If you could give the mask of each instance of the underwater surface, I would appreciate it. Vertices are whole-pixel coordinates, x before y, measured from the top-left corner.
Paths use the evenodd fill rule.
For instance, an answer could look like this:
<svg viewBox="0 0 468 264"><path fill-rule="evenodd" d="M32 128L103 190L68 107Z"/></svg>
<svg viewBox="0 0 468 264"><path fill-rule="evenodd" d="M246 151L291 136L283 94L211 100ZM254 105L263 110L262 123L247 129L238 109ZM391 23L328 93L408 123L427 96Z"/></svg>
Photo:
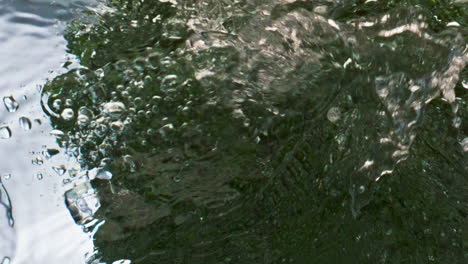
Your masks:
<svg viewBox="0 0 468 264"><path fill-rule="evenodd" d="M467 208L468 204L468 108L466 1L432 0L191 0L111 0L91 3L64 1L54 3L29 3L22 6L47 6L47 16L40 12L18 13L10 1L1 17L11 32L2 37L2 44L21 55L1 54L10 64L1 67L3 104L0 132L1 199L4 218L0 223L0 252L12 263L44 262L48 256L58 263L60 257L75 256L60 263L175 263L260 263L264 264L289 263L466 263L468 256ZM66 244L65 254L56 254L53 244ZM43 48L30 49L32 38ZM51 204L51 209L41 209L43 204ZM14 154L14 162L7 161Z"/></svg>

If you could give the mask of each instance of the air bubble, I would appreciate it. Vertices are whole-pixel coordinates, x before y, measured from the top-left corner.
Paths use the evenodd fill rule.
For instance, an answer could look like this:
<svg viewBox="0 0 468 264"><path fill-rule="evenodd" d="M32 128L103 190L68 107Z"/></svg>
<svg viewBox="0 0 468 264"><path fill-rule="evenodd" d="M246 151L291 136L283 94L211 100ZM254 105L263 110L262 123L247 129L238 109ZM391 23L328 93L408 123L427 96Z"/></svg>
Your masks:
<svg viewBox="0 0 468 264"><path fill-rule="evenodd" d="M24 129L23 130L27 131L31 129L32 125L32 124L29 118L25 117L21 117L20 119L19 117L19 122L20 126Z"/></svg>
<svg viewBox="0 0 468 264"><path fill-rule="evenodd" d="M136 106L140 106L143 105L143 101L141 97L136 97L133 101Z"/></svg>
<svg viewBox="0 0 468 264"><path fill-rule="evenodd" d="M106 167L110 165L112 161L112 159L110 158L104 158L100 161L100 165L98 166L102 167Z"/></svg>
<svg viewBox="0 0 468 264"><path fill-rule="evenodd" d="M74 116L74 112L71 108L67 108L62 111L61 116L63 120L68 121L72 120Z"/></svg>
<svg viewBox="0 0 468 264"><path fill-rule="evenodd" d="M38 173L37 175L36 173L36 177L38 180L42 180L43 178L43 174L42 173Z"/></svg>
<svg viewBox="0 0 468 264"><path fill-rule="evenodd" d="M146 131L146 134L149 136L154 136L156 133L154 129L150 128Z"/></svg>
<svg viewBox="0 0 468 264"><path fill-rule="evenodd" d="M101 170L96 176L97 179L106 180L110 180L112 177L113 176L111 172L103 170Z"/></svg>
<svg viewBox="0 0 468 264"><path fill-rule="evenodd" d="M359 193L361 193L361 194L365 192L366 189L365 186L361 185L359 188Z"/></svg>
<svg viewBox="0 0 468 264"><path fill-rule="evenodd" d="M122 90L121 95L123 98L128 98L129 96L129 92L127 91L123 91Z"/></svg>
<svg viewBox="0 0 468 264"><path fill-rule="evenodd" d="M19 107L19 105L13 96L5 96L3 99L4 104L8 112L16 112Z"/></svg>
<svg viewBox="0 0 468 264"><path fill-rule="evenodd" d="M123 130L124 126L124 123L120 121L114 121L116 122L112 122L110 125L110 128L115 131L119 131Z"/></svg>
<svg viewBox="0 0 468 264"><path fill-rule="evenodd" d="M467 137L463 139L460 143L462 146L464 152L468 152L468 137Z"/></svg>
<svg viewBox="0 0 468 264"><path fill-rule="evenodd" d="M162 97L160 96L155 95L154 97L153 95L151 100L155 103L156 103L162 100Z"/></svg>
<svg viewBox="0 0 468 264"><path fill-rule="evenodd" d="M57 110L60 110L62 106L62 101L59 99L55 99L52 104L52 107Z"/></svg>
<svg viewBox="0 0 468 264"><path fill-rule="evenodd" d="M177 175L173 177L173 181L177 183L181 181L181 177L178 175Z"/></svg>
<svg viewBox="0 0 468 264"><path fill-rule="evenodd" d="M78 176L79 169L75 168L72 168L68 170L68 175L72 178L76 178L74 177Z"/></svg>
<svg viewBox="0 0 468 264"><path fill-rule="evenodd" d="M149 55L148 58L149 67L153 69L154 69L158 68L159 60L160 62L160 57L158 53L153 53Z"/></svg>
<svg viewBox="0 0 468 264"><path fill-rule="evenodd" d="M50 135L57 136L57 137L61 137L65 135L65 133L63 131L54 129L55 130L50 131Z"/></svg>
<svg viewBox="0 0 468 264"><path fill-rule="evenodd" d="M102 78L105 76L104 70L101 68L100 68L96 70L95 73L97 77L101 79Z"/></svg>
<svg viewBox="0 0 468 264"><path fill-rule="evenodd" d="M103 143L99 146L99 150L104 156L109 155L112 149L111 145L104 143Z"/></svg>
<svg viewBox="0 0 468 264"><path fill-rule="evenodd" d="M77 118L77 123L78 125L84 127L82 126L87 126L90 122L90 121L89 117L85 115L79 114Z"/></svg>
<svg viewBox="0 0 468 264"><path fill-rule="evenodd" d="M95 130L96 135L100 137L104 137L106 134L108 130L108 127L104 124L100 124Z"/></svg>
<svg viewBox="0 0 468 264"><path fill-rule="evenodd" d="M60 165L58 166L53 166L52 169L60 176L64 175L66 171L67 171L65 166L64 165Z"/></svg>
<svg viewBox="0 0 468 264"><path fill-rule="evenodd" d="M6 139L11 138L12 134L12 133L9 127L7 126L2 126L4 127L0 127L0 138L2 139Z"/></svg>
<svg viewBox="0 0 468 264"><path fill-rule="evenodd" d="M119 102L110 102L103 105L103 112L107 114L112 118L117 118L121 116L124 112L125 110L125 106L123 103Z"/></svg>
<svg viewBox="0 0 468 264"><path fill-rule="evenodd" d="M30 162L34 165L39 165L39 166L43 164L44 162L43 158L41 157L37 157Z"/></svg>
<svg viewBox="0 0 468 264"><path fill-rule="evenodd" d="M83 115L85 115L89 117L89 118L93 118L94 116L93 112L88 108L83 106L84 107L80 107L78 111L78 114Z"/></svg>
<svg viewBox="0 0 468 264"><path fill-rule="evenodd" d="M116 88L116 90L120 92L123 91L124 91L125 87L122 85L117 85Z"/></svg>
<svg viewBox="0 0 468 264"><path fill-rule="evenodd" d="M459 128L462 122L461 118L457 116L458 117L455 117L452 121L452 126L455 128Z"/></svg>
<svg viewBox="0 0 468 264"><path fill-rule="evenodd" d="M339 108L337 107L331 107L327 113L327 118L330 122L334 123L338 121L341 117L341 112Z"/></svg>
<svg viewBox="0 0 468 264"><path fill-rule="evenodd" d="M145 113L145 117L148 119L150 119L152 115L152 112L150 111L146 111Z"/></svg>
<svg viewBox="0 0 468 264"><path fill-rule="evenodd" d="M166 136L170 131L174 130L174 126L172 124L169 124L165 125L159 129L159 132L162 136Z"/></svg>
<svg viewBox="0 0 468 264"><path fill-rule="evenodd" d="M126 259L123 259L115 261L111 264L131 264L131 260Z"/></svg>

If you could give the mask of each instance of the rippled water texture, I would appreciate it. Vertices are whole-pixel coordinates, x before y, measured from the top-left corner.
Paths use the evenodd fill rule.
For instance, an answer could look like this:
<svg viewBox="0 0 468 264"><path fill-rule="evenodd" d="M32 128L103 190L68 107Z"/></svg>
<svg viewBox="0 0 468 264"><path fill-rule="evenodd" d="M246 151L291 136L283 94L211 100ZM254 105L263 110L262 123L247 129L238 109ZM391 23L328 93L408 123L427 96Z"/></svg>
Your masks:
<svg viewBox="0 0 468 264"><path fill-rule="evenodd" d="M57 140L60 157L72 163L54 163L36 153L31 157L33 166L49 166L59 179L69 174L68 189L60 198L70 213L57 219L73 220L93 237L97 252L94 261L143 264L162 263L246 263L370 263L465 263L467 259L466 205L467 175L467 86L466 1L410 0L395 1L281 0L205 0L189 1L167 0L111 0L70 23L65 34L69 56L75 55L80 63L48 80L42 91L42 106L54 129L49 131ZM24 111L28 103L20 95L7 93L4 99L6 117L16 115L15 125L7 120L0 128L0 136L11 143L17 138L16 133L30 134L36 132L35 117ZM15 196L4 179L5 190L1 196L6 215L15 205ZM12 229L5 223L5 236L14 237L20 216ZM45 172L35 175L40 181L56 179ZM14 243L4 245L7 251L15 248Z"/></svg>
<svg viewBox="0 0 468 264"><path fill-rule="evenodd" d="M466 40L466 7L446 1L326 1L262 0L136 1L109 1L108 8L72 24L66 35L71 53L79 57L82 66L58 77L46 85L43 93L44 105L53 122L62 132L58 141L72 151L82 166L89 169L97 167L92 184L97 190L101 205L96 216L105 221L94 237L99 256L106 262L125 257L137 263L463 263L466 259L466 205L467 169ZM92 210L79 210L78 202L73 208L78 223Z"/></svg>
<svg viewBox="0 0 468 264"><path fill-rule="evenodd" d="M0 177L0 262L23 264L29 263L78 264L85 264L86 254L92 254L93 245L89 234L83 232L82 227L75 224L64 201L64 192L72 186L65 184L71 176L58 174L52 169L57 166L67 166L67 168L79 168L78 164L67 156L56 142L55 136L48 134L53 128L48 118L41 109L39 92L42 84L60 72L63 62L73 58L66 54L66 43L62 36L65 23L74 15L76 6L50 5L50 1L26 1L22 0L8 1L0 1Z"/></svg>

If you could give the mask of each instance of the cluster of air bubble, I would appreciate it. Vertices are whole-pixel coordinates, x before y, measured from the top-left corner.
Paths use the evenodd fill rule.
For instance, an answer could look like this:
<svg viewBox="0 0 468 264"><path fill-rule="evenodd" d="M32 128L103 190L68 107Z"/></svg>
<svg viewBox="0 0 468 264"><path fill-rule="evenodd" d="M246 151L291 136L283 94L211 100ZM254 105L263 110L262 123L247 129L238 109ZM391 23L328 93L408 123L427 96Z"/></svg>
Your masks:
<svg viewBox="0 0 468 264"><path fill-rule="evenodd" d="M267 140L276 124L287 121L293 123L300 119L313 120L314 116L324 115L338 127L338 150L345 144L351 144L361 155L353 162L360 165L353 169L351 193L364 190L371 182L392 171L395 165L407 158L425 105L440 94L450 103L455 103L454 87L466 62L461 35L455 31L442 38L433 37L428 30L424 15L418 9L409 9L365 20L359 19L342 23L326 17L328 6L316 5L310 10L289 5L255 2L248 7L254 8L258 15L248 16L237 1L218 11L211 10L212 1L203 1L188 8L183 4L162 3L159 7L167 11L155 16L136 17L123 27L146 28L150 23L155 30L162 29L144 47L128 58L121 58L111 65L102 63L100 59L114 56L96 48L91 55L82 54L82 60L95 69L77 69L62 77L64 82L78 88L63 88L49 97L48 103L53 115L66 127L70 128L65 138L80 159L90 166L108 164L110 158L137 152L155 154L179 140L193 140L194 135L208 140L211 147L219 143L222 132L201 122L212 114L212 122L218 122L222 119L230 120L226 127L238 123L241 128L239 136L251 144ZM371 97L375 93L380 100L362 109L351 106L359 95L359 91ZM234 23L214 23L212 17L224 17L229 11L248 22L243 25ZM359 137L353 132L365 124L367 120L373 120L378 128ZM343 80L354 74L358 87L339 83L333 79L338 75ZM324 111L319 107L321 102L332 101L334 96L338 99ZM359 72L365 72L367 80L360 80ZM416 18L407 24L401 17ZM88 29L83 29L76 36L86 35ZM45 91L56 91L52 83ZM410 59L399 57L407 53ZM365 200L355 210L365 205ZM363 146L362 141L372 142ZM410 42L417 37L419 42ZM347 58L343 62L336 58ZM355 32L360 31L366 38ZM375 59L375 54L383 56Z"/></svg>
<svg viewBox="0 0 468 264"><path fill-rule="evenodd" d="M71 50L80 57L83 68L73 70L57 78L45 86L46 109L54 119L54 124L63 131L56 136L88 167L112 167L131 171L119 175L122 186L138 178L141 187L134 191L149 197L188 201L209 208L214 204L216 208L239 196L238 190L226 183L247 177L268 182L262 189L271 191L270 196L289 197L277 182L298 182L311 188L319 188L331 196L344 196L343 206L350 206L353 217L358 217L362 208L372 203L375 187L383 176L390 174L409 158L427 106L439 97L451 104L454 127L459 128L461 120L455 89L468 59L462 34L453 25L443 33L436 34L429 29L426 14L417 8L406 8L342 22L334 1L223 1L205 0L194 3L130 1L115 7L130 15L123 16L118 12L106 14L104 22L95 24L73 24L68 34ZM466 135L460 132L457 139L466 151Z"/></svg>
<svg viewBox="0 0 468 264"><path fill-rule="evenodd" d="M19 105L16 100L13 96L5 96L3 99L3 101L5 108L8 112L16 112L16 111L19 107ZM9 126L5 125L1 125L3 126L0 126L0 139L8 139L12 136L12 132Z"/></svg>
<svg viewBox="0 0 468 264"><path fill-rule="evenodd" d="M106 65L93 71L85 69L77 69L60 78L72 87L83 87L83 89L63 89L50 84L44 91L62 90L58 93L52 92L48 98L46 106L49 113L57 119L57 123L68 129L65 135L60 135L61 141L72 149L76 149L76 155L90 167L105 164L109 158L121 156L130 152L156 153L175 139L199 137L212 138L208 140L210 145L207 150L214 148L218 137L216 129L199 123L196 117L213 115L213 120L223 120L222 123L227 123L225 129L232 125L230 118L245 128L249 127L252 118L247 117L240 105L258 104L257 108L269 113L272 119L278 115L278 110L273 107L259 106L264 103L254 97L262 96L252 87L245 90L233 88L238 84L223 82L223 78L229 78L225 63L231 60L236 61L241 56L235 48L231 46L207 49L205 54L189 48L182 47L172 50L167 50L163 47L166 43L161 43L155 47L147 47L132 59L121 59L112 65ZM161 26L164 30L160 37L176 43L184 38L187 31L176 17ZM265 128L256 129L255 136L249 135L247 141L258 142L261 135L269 134ZM212 68L219 68L219 76L213 76ZM218 57L207 62L208 56ZM152 19L156 25L160 21ZM226 56L225 52L231 52L230 56ZM189 42L196 42L192 39L185 40ZM115 73L119 74L117 82Z"/></svg>
<svg viewBox="0 0 468 264"><path fill-rule="evenodd" d="M16 112L19 108L20 106L18 102L13 95L8 95L10 96L4 96L3 99L3 103L7 112L12 113ZM29 118L25 116L21 116L18 120L19 125L24 131L28 131L31 130L32 126L32 122ZM12 130L9 125L0 125L0 139L8 139L12 137ZM35 119L36 123L40 124L40 119Z"/></svg>

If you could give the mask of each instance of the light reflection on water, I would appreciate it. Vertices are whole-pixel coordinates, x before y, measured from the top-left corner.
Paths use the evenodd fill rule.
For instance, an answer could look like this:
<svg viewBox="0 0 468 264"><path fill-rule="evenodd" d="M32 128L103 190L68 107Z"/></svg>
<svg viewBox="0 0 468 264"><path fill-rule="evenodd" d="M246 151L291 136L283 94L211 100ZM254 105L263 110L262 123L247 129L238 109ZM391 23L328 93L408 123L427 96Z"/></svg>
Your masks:
<svg viewBox="0 0 468 264"><path fill-rule="evenodd" d="M57 72L44 73L67 62L61 31L70 10L31 5L31 10L24 9L25 5L5 5L1 23L6 24L3 60L10 63L1 66L3 107L0 113L1 160L2 183L1 196L3 215L13 216L2 221L0 252L17 263L83 263L93 249L90 238L103 222L90 219L100 206L88 179L122 179L121 183L98 186L104 206L99 215L108 221L97 234L96 244L107 259L130 256L137 263L172 263L173 257L203 259L195 263L209 263L208 259L280 259L297 250L294 244L304 231L309 233L304 242L329 241L346 240L357 252L362 251L355 243L368 234L376 235L377 239L367 239L373 244L382 237L397 233L389 215L395 208L382 206L382 213L372 210L372 206L403 200L423 213L437 209L439 198L431 205L428 198L410 196L419 191L403 188L395 179L397 164L408 165L405 160L413 158L402 177L412 180L427 170L442 171L451 177L458 174L441 167L420 166L410 154L410 145L421 160L429 159L431 143L416 141L416 125L422 124L423 108L439 96L456 108L455 85L467 60L461 39L432 35L417 13L398 11L354 23L347 23L327 17L324 6L308 11L290 12L274 20L269 14L276 10L263 10L264 17L254 17L236 33L247 42L220 38L218 28L207 31L212 25L194 21L190 38L169 25L161 38L171 41L187 38L184 53L199 59L194 69L180 70L179 55L158 60L158 54L135 49L142 43L125 41L137 58L133 60L121 60L112 68L98 55L102 50L76 52L89 69L76 70L77 89L54 80L44 96L43 106L57 121L52 125L39 108L38 84L46 77L56 76ZM246 86L225 97L234 112L212 122L203 122L205 117L225 106L202 113L191 111L216 106L216 97L196 106L179 88L192 82L177 83L177 79L185 78L202 87L212 87L216 78L230 79L239 72L231 72L231 66L213 64L215 53L202 57L204 51L216 51L220 44L230 47L234 58L249 49L254 53L271 49L271 53L245 57L248 65L232 83ZM111 161L113 147L126 152L125 139L136 139L131 146L143 151L132 156L116 154L121 174L103 170ZM311 218L320 223L334 221L337 226L345 222L350 228L339 234L309 224ZM103 167L89 172L82 171L73 157L89 150L89 155L79 157ZM292 98L305 105L296 107L279 100L287 93L297 90L312 101ZM384 255L368 247L375 258L386 257L403 243L392 240L382 247ZM253 98L258 87L267 87L276 97L266 100L259 98L261 110ZM453 109L453 123L433 124L437 128L460 127L461 119ZM314 67L312 62L343 76L339 86L335 78ZM432 217L427 233L439 222L451 229L441 214ZM460 133L454 137L458 144L451 152L460 154L459 141L466 150L466 137ZM246 190L253 180L267 182L266 188ZM102 84L110 81L109 98L100 94ZM304 121L298 116L326 116L327 121L319 123L315 117ZM131 81L130 87L115 84L115 80L105 76ZM242 226L239 238L233 239L232 226ZM68 152L56 144L55 137L70 146ZM233 133L238 120L244 128L256 128ZM157 66L167 73L179 73L164 76L153 71ZM180 106L182 118L174 117L174 106ZM122 18L105 23L116 29ZM222 137L220 125L232 119ZM237 61L230 58L222 50L221 61ZM237 163L246 168L233 168L228 174L226 168ZM440 113L437 108L426 107L436 117ZM399 208L394 215L404 217L405 209ZM399 16L405 16L414 23L404 24ZM130 21L130 27L138 29L138 20ZM103 35L112 35L120 30L105 30ZM308 82L316 80L320 84L310 88ZM135 243L135 235L141 236L143 243ZM156 82L161 96L153 94ZM78 100L94 98L89 105ZM413 234L407 231L405 239L413 240ZM459 245L452 242L453 252L458 252ZM320 204L328 200L332 210ZM353 53L347 51L345 43L353 47ZM331 54L326 61L313 61ZM128 138L118 138L119 133L127 133ZM303 68L303 57L311 64ZM94 69L93 64L104 65L102 69ZM425 207L418 205L418 199L424 200ZM434 256L421 253L433 262ZM201 141L191 146L185 141ZM238 160L238 150L246 153ZM308 73L317 70L319 78ZM64 93L52 94L63 87ZM75 120L77 126L67 131ZM270 26L255 29L257 24ZM346 249L337 243L336 250ZM433 164L444 163L434 158ZM327 143L319 141L327 135ZM435 65L425 69L422 64ZM457 233L458 223L451 232ZM128 36L117 36L120 41ZM127 264L126 260L113 262ZM432 197L432 189L426 195Z"/></svg>
<svg viewBox="0 0 468 264"><path fill-rule="evenodd" d="M62 64L69 59L66 54L66 43L62 36L63 27L76 9L70 5L74 0L56 2L64 6L50 5L50 1L34 1L19 0L0 2L0 97L2 99L0 107L0 226L0 262L19 264L27 263L76 264L85 263L87 257L92 255L93 245L90 233L83 232L82 227L75 224L64 202L64 192L72 187L74 178L78 178L79 167L75 160L68 157L56 142L54 135L49 134L54 129L40 107L40 87L46 80L60 73ZM68 168L69 173L59 173L53 168Z"/></svg>
<svg viewBox="0 0 468 264"><path fill-rule="evenodd" d="M80 56L83 68L68 72L46 86L44 105L62 132L55 132L65 143L80 149L79 160L86 166L109 166L111 173L97 173L95 178L114 178L112 184L95 182L103 205L98 213L106 222L96 234L95 243L104 259L127 257L138 263L341 263L335 256L352 263L425 263L418 259L436 260L433 253L442 248L439 259L443 262L461 258L460 239L455 233L452 245L444 244L444 238L420 250L420 236L408 231L423 225L425 234L457 231L459 222L445 220L447 204L459 203L456 184L447 183L451 198L444 201L436 194L441 188L431 183L460 178L463 168L454 161L449 164L433 153L437 145L442 149L456 141L449 157L461 157L459 143L464 137L451 122L465 113L456 110L455 86L466 61L463 38L452 28L440 35L428 28L421 10L405 8L345 21L339 11L327 13L327 6L285 6L285 2L311 2L315 1L251 0L249 6L234 0L194 0L193 10L172 0L173 8L146 1L123 0L112 6L116 10L95 18L99 23L85 23L72 29L68 37L72 53ZM72 206L85 214L74 214L79 220L89 212L88 200L76 201ZM421 218L412 212L431 212L432 216ZM442 112L438 106L448 107L450 102L454 112ZM423 122L423 116L440 122ZM220 6L229 1L235 8ZM240 10L235 16L227 15L233 10Z"/></svg>

